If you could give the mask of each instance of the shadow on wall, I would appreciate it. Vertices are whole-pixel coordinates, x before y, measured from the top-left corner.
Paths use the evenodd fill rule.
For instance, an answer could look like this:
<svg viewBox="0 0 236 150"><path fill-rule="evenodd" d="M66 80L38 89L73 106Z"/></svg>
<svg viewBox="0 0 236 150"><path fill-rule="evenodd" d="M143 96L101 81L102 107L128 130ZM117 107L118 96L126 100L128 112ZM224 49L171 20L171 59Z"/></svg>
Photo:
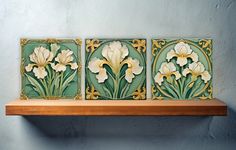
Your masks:
<svg viewBox="0 0 236 150"><path fill-rule="evenodd" d="M45 136L50 138L54 137L59 138L74 138L90 136L93 137L132 137L143 136L141 137L149 136L153 137L158 136L158 137L175 138L191 137L216 138L229 138L236 137L236 112L229 108L227 117L186 117L182 116L174 117L158 117L151 116L133 117L129 116L124 117L122 116L110 117L92 116L88 117L70 116L51 117L47 116L30 116L24 117L36 130Z"/></svg>

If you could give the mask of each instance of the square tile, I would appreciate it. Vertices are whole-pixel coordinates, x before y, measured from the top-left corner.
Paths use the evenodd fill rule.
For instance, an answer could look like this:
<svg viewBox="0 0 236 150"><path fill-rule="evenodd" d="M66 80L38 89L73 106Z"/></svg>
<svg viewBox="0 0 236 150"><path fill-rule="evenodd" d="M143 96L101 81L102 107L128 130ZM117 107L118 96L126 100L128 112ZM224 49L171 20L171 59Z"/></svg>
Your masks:
<svg viewBox="0 0 236 150"><path fill-rule="evenodd" d="M81 58L80 54L81 50L81 39L21 39L21 74L22 78L21 87L21 99L73 99L81 99Z"/></svg>
<svg viewBox="0 0 236 150"><path fill-rule="evenodd" d="M153 39L152 42L152 80L152 98L160 100L171 99L211 99L212 97L212 40L210 39Z"/></svg>
<svg viewBox="0 0 236 150"><path fill-rule="evenodd" d="M134 100L132 99L139 100L146 99L146 39L87 39L85 43L86 43L86 52L85 75L85 88L86 86L85 96L87 100L99 99L104 100Z"/></svg>

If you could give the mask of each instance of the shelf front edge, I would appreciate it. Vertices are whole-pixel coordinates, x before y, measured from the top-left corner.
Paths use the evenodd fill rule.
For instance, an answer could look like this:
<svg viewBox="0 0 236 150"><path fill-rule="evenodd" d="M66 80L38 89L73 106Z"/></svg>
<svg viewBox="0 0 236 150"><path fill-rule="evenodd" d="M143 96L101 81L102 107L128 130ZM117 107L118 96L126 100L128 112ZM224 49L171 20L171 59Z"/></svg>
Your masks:
<svg viewBox="0 0 236 150"><path fill-rule="evenodd" d="M217 99L213 99L211 100L204 100L200 101L192 100L167 101L169 100L161 101L155 100L133 101L124 100L120 101L107 101L103 100L99 101L86 101L82 100L80 101L60 100L56 101L48 100L17 100L6 104L6 115L14 115L31 116L35 115L46 116L150 116L187 116L227 116L227 107L225 103Z"/></svg>

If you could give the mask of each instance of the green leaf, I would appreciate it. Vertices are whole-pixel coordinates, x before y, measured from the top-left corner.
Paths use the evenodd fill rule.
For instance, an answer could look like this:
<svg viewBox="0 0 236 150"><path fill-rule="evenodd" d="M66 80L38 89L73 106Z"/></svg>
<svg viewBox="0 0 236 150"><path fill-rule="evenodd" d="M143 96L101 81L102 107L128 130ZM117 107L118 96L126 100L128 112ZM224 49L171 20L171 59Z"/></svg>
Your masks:
<svg viewBox="0 0 236 150"><path fill-rule="evenodd" d="M74 73L67 78L66 79L63 83L62 86L62 91L66 90L65 89L74 78L77 72L76 70Z"/></svg>
<svg viewBox="0 0 236 150"><path fill-rule="evenodd" d="M25 75L30 83L32 85L33 85L34 88L33 89L37 92L38 92L40 96L45 96L45 92L44 92L43 88L37 80L30 76L25 73Z"/></svg>
<svg viewBox="0 0 236 150"><path fill-rule="evenodd" d="M123 99L126 95L129 89L130 84L128 82L124 87L121 92L121 96Z"/></svg>
<svg viewBox="0 0 236 150"><path fill-rule="evenodd" d="M176 99L178 99L179 98L177 94L176 94L174 90L173 91L168 82L166 83L164 82L166 90Z"/></svg>
<svg viewBox="0 0 236 150"><path fill-rule="evenodd" d="M56 76L53 80L50 87L50 91L52 92L52 95L56 96L56 94L55 90L57 90L59 86L59 77L61 76L57 75Z"/></svg>
<svg viewBox="0 0 236 150"><path fill-rule="evenodd" d="M103 87L104 90L107 97L111 97L112 100L112 96L109 90L105 87Z"/></svg>
<svg viewBox="0 0 236 150"><path fill-rule="evenodd" d="M106 81L104 83L106 89L109 90L109 93L113 93L114 90L112 86Z"/></svg>

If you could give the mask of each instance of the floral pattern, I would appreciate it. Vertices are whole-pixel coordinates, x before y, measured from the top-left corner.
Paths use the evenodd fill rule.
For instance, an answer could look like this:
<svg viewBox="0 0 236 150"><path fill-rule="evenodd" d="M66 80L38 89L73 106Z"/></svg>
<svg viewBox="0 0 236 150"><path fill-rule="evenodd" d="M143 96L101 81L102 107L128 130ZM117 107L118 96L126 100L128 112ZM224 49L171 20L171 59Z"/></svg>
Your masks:
<svg viewBox="0 0 236 150"><path fill-rule="evenodd" d="M34 63L30 64L28 64L25 68L27 72L30 72L33 68L33 71L35 75L38 79L43 79L47 74L46 70L45 69L46 65L48 65L51 60L52 62L53 57L53 53L51 52L47 49L43 47L37 47L33 50L35 51L28 57L30 57L30 61Z"/></svg>
<svg viewBox="0 0 236 150"><path fill-rule="evenodd" d="M154 53L153 55L152 74L153 78L152 85L152 93L153 99L192 99L196 98L203 99L207 99L212 97L212 90L211 59L211 55L207 52L212 49L204 44L200 41L209 41L208 45L211 46L211 40L195 39L168 40L162 40L153 40L153 43L158 43L158 41L163 41L161 45L153 44L152 47ZM201 55L201 58L198 56Z"/></svg>
<svg viewBox="0 0 236 150"><path fill-rule="evenodd" d="M64 40L27 40L22 46L22 64L24 67L22 74L22 92L25 97L39 99L37 98L44 99L52 99L67 98L76 97L80 91L78 85L78 71L77 71L79 63L78 53L79 45L77 45L75 40ZM79 90L72 90L69 85L72 85ZM78 49L73 49L74 44ZM32 50L32 44L34 48Z"/></svg>
<svg viewBox="0 0 236 150"><path fill-rule="evenodd" d="M59 62L55 65L54 63L51 63L52 68L57 72L64 72L66 70L66 66L69 65L70 65L71 69L74 70L78 68L78 66L76 62L72 63L73 59L74 59L72 55L73 53L74 52L68 49L66 50L62 50L61 53L59 53L55 59L56 62Z"/></svg>
<svg viewBox="0 0 236 150"><path fill-rule="evenodd" d="M189 64L189 68L184 69L183 72L183 76L185 76L186 78L187 74L191 74L192 75L191 77L192 81L196 81L198 76L201 76L201 79L205 82L203 83L207 83L211 78L211 76L208 71L205 71L205 69L204 65L200 62L194 62L191 64Z"/></svg>
<svg viewBox="0 0 236 150"><path fill-rule="evenodd" d="M187 58L191 58L193 60L191 61L197 62L198 60L198 55L194 52L193 51L188 44L187 44L183 42L180 42L175 45L174 50L171 50L171 51L167 53L167 57L166 57L169 62L173 57L177 57L177 64L180 64L178 65L183 66L187 64Z"/></svg>
<svg viewBox="0 0 236 150"><path fill-rule="evenodd" d="M86 67L87 65L86 73L86 77L95 76L95 80L87 78L88 85L87 86L92 88L98 88L103 87L99 90L104 92L104 96L100 93L99 98L103 97L103 99L123 99L128 98L133 99L131 92L128 96L129 87L134 84L133 82L137 77L140 78L145 74L145 51L140 51L140 47L137 44L137 40L130 40L126 41L120 40L96 40L102 43L97 43L98 47L92 51L87 53L87 60ZM133 53L140 55L138 60L138 58L133 57ZM142 48L147 46L144 45L145 40L141 40L143 45ZM143 86L145 86L143 78L141 82ZM144 99L145 95L140 97L140 99ZM91 43L87 43L87 47L91 45ZM94 42L94 40L85 40L87 41ZM125 85L123 87L124 89L121 88L121 85ZM95 83L97 86L92 87ZM85 95L89 95L87 91ZM90 96L86 96L87 99ZM137 91L135 89L133 92ZM141 62L139 59L142 59ZM95 51L100 51L98 52Z"/></svg>
<svg viewBox="0 0 236 150"><path fill-rule="evenodd" d="M172 75L176 76L175 77L175 81L176 80L180 79L181 75L180 75L179 71L176 71L176 67L175 67L174 63L171 62L167 63L166 62L162 63L162 64L159 71L154 78L155 82L159 84L160 86L164 80L164 76L166 78L167 82L172 83Z"/></svg>

